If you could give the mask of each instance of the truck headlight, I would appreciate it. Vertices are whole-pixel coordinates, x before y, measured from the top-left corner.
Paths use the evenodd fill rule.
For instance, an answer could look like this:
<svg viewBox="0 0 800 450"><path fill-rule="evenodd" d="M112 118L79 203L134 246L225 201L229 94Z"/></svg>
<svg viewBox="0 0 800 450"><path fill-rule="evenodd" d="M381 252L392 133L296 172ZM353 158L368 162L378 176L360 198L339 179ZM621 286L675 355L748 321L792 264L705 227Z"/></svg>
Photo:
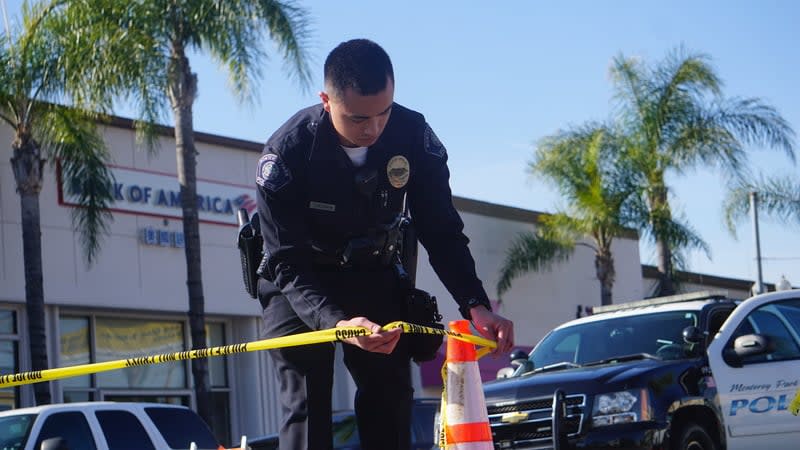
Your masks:
<svg viewBox="0 0 800 450"><path fill-rule="evenodd" d="M638 389L636 390L629 390L599 395L595 396L592 414L592 423L594 427L598 427L616 424L627 423L649 420L650 419L647 389Z"/></svg>

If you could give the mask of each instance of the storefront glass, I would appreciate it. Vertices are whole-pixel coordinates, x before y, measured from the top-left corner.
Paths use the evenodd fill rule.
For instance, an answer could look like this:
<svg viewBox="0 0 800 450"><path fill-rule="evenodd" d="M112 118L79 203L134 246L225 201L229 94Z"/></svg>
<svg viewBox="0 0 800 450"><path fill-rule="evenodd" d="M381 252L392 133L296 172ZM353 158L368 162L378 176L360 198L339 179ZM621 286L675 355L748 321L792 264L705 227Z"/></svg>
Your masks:
<svg viewBox="0 0 800 450"><path fill-rule="evenodd" d="M90 326L88 317L62 317L60 320L60 367L65 367L91 363L90 350ZM61 381L62 385L66 389L83 387L87 388L91 386L91 375L88 375L66 378ZM81 396L73 401L83 401L89 399Z"/></svg>
<svg viewBox="0 0 800 450"><path fill-rule="evenodd" d="M128 319L97 317L95 333L96 361L100 362L184 351L184 336L182 322L156 321L147 321ZM186 362L181 361L132 367L122 370L97 373L97 386L101 388L135 388L139 389L156 388L182 388L186 386Z"/></svg>
<svg viewBox="0 0 800 450"><path fill-rule="evenodd" d="M4 310L0 309L0 374L11 374L19 372L18 338L17 334L16 313L10 310ZM12 409L19 406L19 387L0 388L0 411Z"/></svg>

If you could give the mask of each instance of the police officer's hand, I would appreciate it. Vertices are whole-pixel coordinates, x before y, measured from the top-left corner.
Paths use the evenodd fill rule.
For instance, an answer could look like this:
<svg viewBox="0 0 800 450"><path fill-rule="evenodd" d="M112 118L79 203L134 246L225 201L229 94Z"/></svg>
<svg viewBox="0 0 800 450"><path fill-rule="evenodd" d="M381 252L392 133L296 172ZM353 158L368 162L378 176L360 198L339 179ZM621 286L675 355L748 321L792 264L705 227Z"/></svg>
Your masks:
<svg viewBox="0 0 800 450"><path fill-rule="evenodd" d="M364 350L372 352L388 354L392 353L398 342L403 328L397 328L387 331L383 331L381 326L369 320L365 317L355 317L351 319L339 321L336 325L338 327L363 327L370 330L372 334L365 336L360 336L346 339L344 342L354 345Z"/></svg>
<svg viewBox="0 0 800 450"><path fill-rule="evenodd" d="M483 336L497 342L497 348L491 353L496 355L510 351L514 345L514 336L513 323L509 320L488 310L485 306L479 305L470 309L470 313L473 325Z"/></svg>

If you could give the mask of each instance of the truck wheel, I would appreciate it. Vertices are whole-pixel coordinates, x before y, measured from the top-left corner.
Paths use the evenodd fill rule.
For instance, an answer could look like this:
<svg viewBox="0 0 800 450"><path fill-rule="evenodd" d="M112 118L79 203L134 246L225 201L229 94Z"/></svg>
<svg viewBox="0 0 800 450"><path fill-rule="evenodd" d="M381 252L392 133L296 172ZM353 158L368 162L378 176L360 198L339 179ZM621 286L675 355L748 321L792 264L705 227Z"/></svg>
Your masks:
<svg viewBox="0 0 800 450"><path fill-rule="evenodd" d="M677 438L673 446L673 449L678 450L716 450L717 448L714 441L706 430L702 426L695 424L686 424L677 435L676 433Z"/></svg>

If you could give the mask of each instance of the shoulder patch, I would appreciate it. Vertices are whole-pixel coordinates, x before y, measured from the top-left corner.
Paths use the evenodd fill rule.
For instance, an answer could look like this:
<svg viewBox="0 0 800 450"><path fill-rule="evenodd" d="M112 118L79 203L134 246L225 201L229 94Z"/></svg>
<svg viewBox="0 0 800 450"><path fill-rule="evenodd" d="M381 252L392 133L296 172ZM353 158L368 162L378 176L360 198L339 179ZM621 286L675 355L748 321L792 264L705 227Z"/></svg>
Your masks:
<svg viewBox="0 0 800 450"><path fill-rule="evenodd" d="M444 146L433 131L429 124L426 123L425 127L424 136L424 147L426 152L435 156L442 158L446 156L446 150Z"/></svg>
<svg viewBox="0 0 800 450"><path fill-rule="evenodd" d="M260 186L265 188L275 193L291 181L292 177L288 169L285 164L277 154L267 153L260 158L258 164L258 168L256 176L256 183Z"/></svg>

